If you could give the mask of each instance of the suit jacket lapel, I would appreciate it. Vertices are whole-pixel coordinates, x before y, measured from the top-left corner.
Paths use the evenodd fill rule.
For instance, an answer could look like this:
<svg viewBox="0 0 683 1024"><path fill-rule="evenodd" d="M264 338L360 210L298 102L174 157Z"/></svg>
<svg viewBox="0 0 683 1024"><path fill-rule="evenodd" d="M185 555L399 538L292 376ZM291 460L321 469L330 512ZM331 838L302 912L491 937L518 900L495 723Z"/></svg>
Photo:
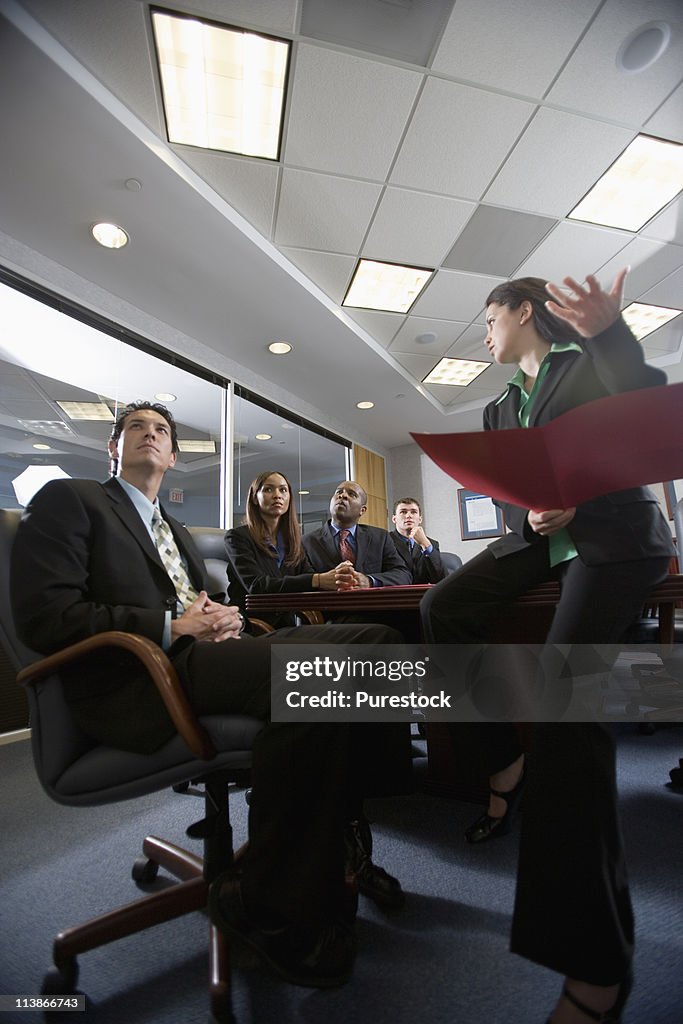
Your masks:
<svg viewBox="0 0 683 1024"><path fill-rule="evenodd" d="M551 358L548 371L534 400L529 421L529 426L537 425L541 414L556 391L573 362L571 358L562 358L563 353L555 353Z"/></svg>
<svg viewBox="0 0 683 1024"><path fill-rule="evenodd" d="M370 541L368 531L359 524L356 529L356 559L355 563L356 567L361 567L368 564L368 553ZM358 571L364 571L362 568Z"/></svg>
<svg viewBox="0 0 683 1024"><path fill-rule="evenodd" d="M322 531L322 543L329 558L332 563L333 567L339 564L340 560L340 556L336 541L336 535L333 530L331 525L331 521L328 520Z"/></svg>
<svg viewBox="0 0 683 1024"><path fill-rule="evenodd" d="M112 504L113 510L142 548L148 557L165 572L166 572L157 550L137 510L130 500L125 492L115 479L110 479L103 486Z"/></svg>

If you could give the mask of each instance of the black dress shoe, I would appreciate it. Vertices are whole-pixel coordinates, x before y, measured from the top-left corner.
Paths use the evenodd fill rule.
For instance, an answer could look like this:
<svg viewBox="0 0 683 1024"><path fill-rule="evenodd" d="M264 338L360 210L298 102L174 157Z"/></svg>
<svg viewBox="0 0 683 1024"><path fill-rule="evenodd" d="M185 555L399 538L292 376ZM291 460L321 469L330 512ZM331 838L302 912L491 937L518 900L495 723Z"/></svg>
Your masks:
<svg viewBox="0 0 683 1024"><path fill-rule="evenodd" d="M491 788L490 792L494 795L505 800L507 805L505 814L501 817L495 817L487 813L483 814L471 825L465 831L465 837L468 843L474 844L487 841L492 838L507 835L511 829L512 817L522 794L526 774L524 769L518 782L512 790L504 792Z"/></svg>
<svg viewBox="0 0 683 1024"><path fill-rule="evenodd" d="M332 988L344 984L350 977L356 953L355 940L350 929L340 923L333 923L317 929L302 926L270 927L261 922L257 923L249 914L243 903L240 879L230 870L218 877L210 887L208 905L210 918L216 927L249 946L281 977L293 984L317 988Z"/></svg>
<svg viewBox="0 0 683 1024"><path fill-rule="evenodd" d="M399 881L372 861L372 837L369 824L364 817L347 824L345 831L346 863L346 877L356 879L360 893L372 900L378 905L387 909L398 909L404 905L405 897Z"/></svg>

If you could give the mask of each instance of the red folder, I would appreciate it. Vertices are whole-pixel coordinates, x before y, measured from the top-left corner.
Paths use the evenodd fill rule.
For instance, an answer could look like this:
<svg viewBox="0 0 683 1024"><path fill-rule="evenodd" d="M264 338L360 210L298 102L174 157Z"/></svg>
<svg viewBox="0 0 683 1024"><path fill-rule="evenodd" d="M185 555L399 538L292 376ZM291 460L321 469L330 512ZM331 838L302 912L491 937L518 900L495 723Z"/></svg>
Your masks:
<svg viewBox="0 0 683 1024"><path fill-rule="evenodd" d="M496 499L534 510L569 508L609 492L683 477L683 383L621 393L582 405L539 427L469 433L433 434L411 434L413 438L441 469L463 486Z"/></svg>

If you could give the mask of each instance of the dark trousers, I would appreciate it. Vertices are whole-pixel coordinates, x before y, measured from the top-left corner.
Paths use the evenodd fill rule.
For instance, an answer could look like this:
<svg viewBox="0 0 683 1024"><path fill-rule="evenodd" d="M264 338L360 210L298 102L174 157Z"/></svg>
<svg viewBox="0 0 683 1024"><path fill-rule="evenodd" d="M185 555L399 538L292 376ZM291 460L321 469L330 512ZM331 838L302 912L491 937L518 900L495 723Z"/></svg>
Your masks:
<svg viewBox="0 0 683 1024"><path fill-rule="evenodd" d="M633 950L633 922L617 808L614 743L609 730L597 723L550 723L531 726L532 756L529 760L511 944L511 950L549 968L589 983L607 985L619 982L629 969ZM486 641L506 604L541 582L560 578L562 592L547 639L548 643L616 644L640 612L650 590L667 574L669 558L657 558L587 567L578 557L551 570L545 541L497 559L486 550L427 592L421 606L425 639L432 643L474 643ZM501 770L523 752L513 725L493 723L456 726L454 732L462 754L483 776Z"/></svg>
<svg viewBox="0 0 683 1024"><path fill-rule="evenodd" d="M342 907L344 868L343 827L347 812L349 728L346 724L317 723L270 723L270 643L397 643L396 633L381 626L339 626L306 626L283 630L258 639L247 636L217 644L206 642L194 643L182 668L183 684L193 707L200 715L234 713L256 716L265 723L254 744L249 825L250 843L243 864L242 891L249 906L276 914L285 921L318 926L337 917Z"/></svg>

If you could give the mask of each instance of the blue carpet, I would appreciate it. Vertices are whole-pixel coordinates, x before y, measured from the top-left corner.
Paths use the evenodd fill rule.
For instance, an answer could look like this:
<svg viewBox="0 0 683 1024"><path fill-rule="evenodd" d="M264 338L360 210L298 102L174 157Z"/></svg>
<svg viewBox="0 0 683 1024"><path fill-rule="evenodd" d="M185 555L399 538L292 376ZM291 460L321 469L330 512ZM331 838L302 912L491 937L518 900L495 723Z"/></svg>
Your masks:
<svg viewBox="0 0 683 1024"><path fill-rule="evenodd" d="M249 957L236 957L233 1002L238 1024L459 1024L543 1024L555 1000L559 978L507 952L516 856L516 835L478 848L464 845L461 832L479 810L471 805L416 793L410 796L369 802L378 862L400 878L409 896L404 911L388 915L362 899L357 929L359 955L352 982L338 991L320 992L295 988L276 980ZM0 898L0 994L37 994L49 963L52 937L61 929L136 897L129 870L145 833L159 834L185 846L184 828L201 814L202 803L192 796L163 793L107 807L83 809L65 808L52 803L38 786L32 767L28 742L0 746L0 768L3 777ZM683 795L667 789L668 773L683 752L683 728L663 726L652 737L639 736L632 725L619 727L619 767L624 825L638 929L637 986L625 1016L626 1024L681 1024L683 1020ZM69 1015L74 1024L190 1024L207 1021L205 917L194 914L81 956L79 986L89 997L87 1013ZM246 807L242 791L231 795L231 811L237 842L246 835ZM1 1014L0 1024L29 1024L42 1018L31 1012Z"/></svg>

